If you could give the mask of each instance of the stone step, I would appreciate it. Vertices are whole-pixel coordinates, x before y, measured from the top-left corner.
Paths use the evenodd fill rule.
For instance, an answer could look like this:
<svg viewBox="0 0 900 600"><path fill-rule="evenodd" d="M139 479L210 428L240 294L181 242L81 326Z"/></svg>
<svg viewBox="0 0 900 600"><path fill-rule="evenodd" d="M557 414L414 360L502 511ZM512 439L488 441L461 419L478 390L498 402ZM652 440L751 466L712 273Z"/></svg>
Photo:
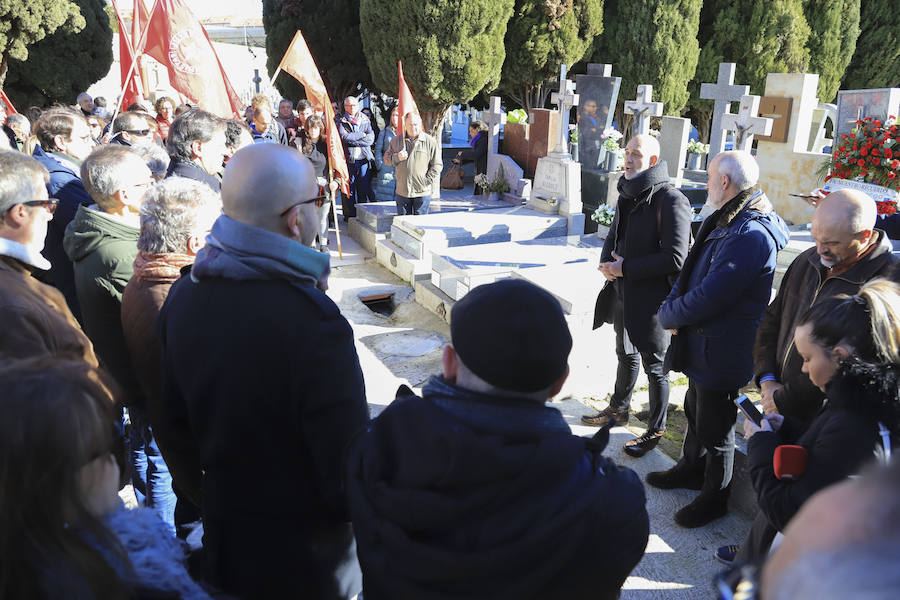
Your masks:
<svg viewBox="0 0 900 600"><path fill-rule="evenodd" d="M413 256L401 247L395 244L392 239L386 239L375 242L375 254L377 262L398 277L411 285L415 284L418 280L430 278L431 271L429 261Z"/></svg>
<svg viewBox="0 0 900 600"><path fill-rule="evenodd" d="M450 320L450 312L455 301L433 284L427 279L420 279L415 282L414 286L416 302L431 312L437 315L442 319L449 324Z"/></svg>
<svg viewBox="0 0 900 600"><path fill-rule="evenodd" d="M513 207L517 203L501 200L490 200L486 195L469 195L446 198L433 198L430 204L429 214L453 212L464 212ZM357 204L357 218L372 230L378 233L389 233L394 219L397 215L396 204L391 202Z"/></svg>
<svg viewBox="0 0 900 600"><path fill-rule="evenodd" d="M361 247L372 255L376 255L376 244L380 241L389 239L389 233L382 233L374 230L358 218L350 218L347 223L350 237L359 243ZM357 215L361 214L358 208Z"/></svg>

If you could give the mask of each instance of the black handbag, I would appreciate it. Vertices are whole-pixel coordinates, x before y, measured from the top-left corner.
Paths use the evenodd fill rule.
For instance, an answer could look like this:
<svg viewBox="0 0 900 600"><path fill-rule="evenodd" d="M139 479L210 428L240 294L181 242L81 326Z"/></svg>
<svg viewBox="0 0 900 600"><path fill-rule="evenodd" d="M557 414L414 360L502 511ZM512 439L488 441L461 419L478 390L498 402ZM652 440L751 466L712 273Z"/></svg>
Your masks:
<svg viewBox="0 0 900 600"><path fill-rule="evenodd" d="M616 291L615 286L612 281L607 281L599 293L595 303L595 307L593 325L592 329L596 329L607 323L612 324L614 320L614 315L616 299Z"/></svg>

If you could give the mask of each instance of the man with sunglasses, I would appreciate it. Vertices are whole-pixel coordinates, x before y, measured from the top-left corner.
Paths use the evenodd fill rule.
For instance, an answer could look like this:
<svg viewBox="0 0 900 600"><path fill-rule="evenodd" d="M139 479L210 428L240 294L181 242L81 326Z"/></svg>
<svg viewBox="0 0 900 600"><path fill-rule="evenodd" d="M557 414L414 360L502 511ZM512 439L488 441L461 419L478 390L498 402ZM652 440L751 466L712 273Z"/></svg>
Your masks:
<svg viewBox="0 0 900 600"><path fill-rule="evenodd" d="M95 144L86 121L79 112L64 108L55 108L43 112L34 125L33 131L38 143L33 152L33 157L46 167L50 175L47 192L59 200L58 209L49 225L42 255L50 262L50 271L41 278L61 291L74 315L81 322L81 313L75 288L72 264L63 248L63 239L66 228L73 218L79 206L93 203L79 176L80 163L88 156Z"/></svg>
<svg viewBox="0 0 900 600"><path fill-rule="evenodd" d="M57 206L57 200L48 197L46 185L49 181L49 172L37 161L18 151L0 151L0 360L17 359L39 356L54 356L83 360L96 367L97 361L90 342L81 330L59 291L32 278L32 272L49 269L50 264L41 254L48 225Z"/></svg>
<svg viewBox="0 0 900 600"><path fill-rule="evenodd" d="M109 143L128 146L153 143L154 137L154 132L151 128L146 114L138 112L124 112L119 115L113 123L112 130L112 137Z"/></svg>
<svg viewBox="0 0 900 600"><path fill-rule="evenodd" d="M309 247L318 230L316 173L308 157L282 144L255 144L238 150L229 161L222 183L223 216L218 217L189 274L172 285L157 322L162 354L161 403L165 416L154 424L178 489L202 503L204 531L203 544L212 583L232 596L260 598L284 597L285 591L317 599L352 598L362 587L341 475L343 448L368 419L364 385L350 325L324 291L329 273L329 256Z"/></svg>

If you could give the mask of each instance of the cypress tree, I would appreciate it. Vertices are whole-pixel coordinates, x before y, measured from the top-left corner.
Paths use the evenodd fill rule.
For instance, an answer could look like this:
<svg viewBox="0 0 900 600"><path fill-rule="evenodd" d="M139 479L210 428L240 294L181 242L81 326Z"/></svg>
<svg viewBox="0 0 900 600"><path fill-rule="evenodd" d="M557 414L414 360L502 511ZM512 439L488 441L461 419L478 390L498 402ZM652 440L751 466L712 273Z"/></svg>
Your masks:
<svg viewBox="0 0 900 600"><path fill-rule="evenodd" d="M62 25L70 32L77 32L84 28L85 23L76 4L68 0L27 0L29 1L0 2L0 88L3 87L10 59L22 61L27 60L30 46L56 31Z"/></svg>
<svg viewBox="0 0 900 600"><path fill-rule="evenodd" d="M104 0L72 0L80 9L84 24L84 28L77 32L62 28L30 47L27 61L10 60L6 84L11 100L20 106L44 106L58 102L72 105L78 95L107 74L113 62L112 35Z"/></svg>
<svg viewBox="0 0 900 600"><path fill-rule="evenodd" d="M900 21L898 17L896 0L862 0L860 8L860 32L855 51L846 72L841 89L857 89L895 87L900 86Z"/></svg>
<svg viewBox="0 0 900 600"><path fill-rule="evenodd" d="M810 52L809 71L819 74L818 95L821 102L830 102L835 99L840 83L854 52L859 34L860 10L860 0L805 0L804 11L811 31L807 46Z"/></svg>
<svg viewBox="0 0 900 600"><path fill-rule="evenodd" d="M446 110L454 102L467 102L483 90L490 91L497 87L506 53L503 42L513 7L512 0L360 0L360 30L363 48L375 85L391 95L396 95L398 86L397 61L402 59L405 78L421 111L426 128L435 133Z"/></svg>
<svg viewBox="0 0 900 600"><path fill-rule="evenodd" d="M322 77L331 99L340 103L342 98L370 85L370 77L359 34L360 0L263 0L263 23L266 35L267 67L270 75L274 73L297 30L301 30ZM303 87L289 75L283 74L276 79L276 86L284 97L294 100L305 97Z"/></svg>
<svg viewBox="0 0 900 600"><path fill-rule="evenodd" d="M601 33L603 28L603 0L555 0L548 2L541 0L516 0L512 16L509 21L505 38L506 57L503 65L500 86L507 96L527 110L533 107L543 107L558 75L560 64L572 65L581 59L592 46L595 37Z"/></svg>
<svg viewBox="0 0 900 600"><path fill-rule="evenodd" d="M694 76L699 54L699 46L697 38L702 0L650 0L643 2L618 1L611 7L608 0L607 29L597 43L593 62L612 62L615 74L622 77L620 103L633 98L639 84L653 84L653 100L664 102L664 113L678 116L690 98L686 86Z"/></svg>

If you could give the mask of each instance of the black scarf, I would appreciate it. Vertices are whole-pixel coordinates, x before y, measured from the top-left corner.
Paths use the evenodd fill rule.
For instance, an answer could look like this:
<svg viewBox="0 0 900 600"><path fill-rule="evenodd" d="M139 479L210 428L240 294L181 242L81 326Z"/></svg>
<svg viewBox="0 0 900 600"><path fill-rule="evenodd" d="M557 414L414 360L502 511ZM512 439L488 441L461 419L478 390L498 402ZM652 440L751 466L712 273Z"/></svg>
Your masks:
<svg viewBox="0 0 900 600"><path fill-rule="evenodd" d="M661 160L657 164L642 172L630 180L622 176L617 183L617 190L619 194L620 200L634 200L652 188L669 183L669 179L666 162ZM653 196L651 192L647 197Z"/></svg>

